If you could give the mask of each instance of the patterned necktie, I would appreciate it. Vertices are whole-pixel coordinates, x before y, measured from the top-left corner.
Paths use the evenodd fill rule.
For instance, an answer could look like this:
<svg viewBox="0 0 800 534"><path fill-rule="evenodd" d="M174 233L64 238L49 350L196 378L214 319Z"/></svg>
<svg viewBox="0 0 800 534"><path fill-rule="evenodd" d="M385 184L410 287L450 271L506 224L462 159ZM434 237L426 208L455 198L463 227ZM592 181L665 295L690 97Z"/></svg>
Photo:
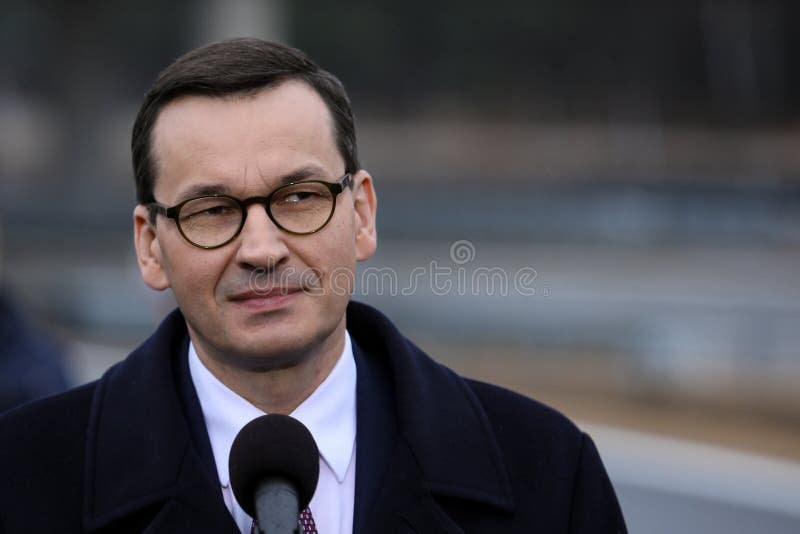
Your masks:
<svg viewBox="0 0 800 534"><path fill-rule="evenodd" d="M298 521L303 533L304 534L318 534L313 516L309 508L307 506L300 514Z"/></svg>
<svg viewBox="0 0 800 534"><path fill-rule="evenodd" d="M298 518L298 524L300 527L302 534L318 534L313 516L309 508L307 506L300 514ZM251 524L251 530L250 534L257 534L256 519Z"/></svg>

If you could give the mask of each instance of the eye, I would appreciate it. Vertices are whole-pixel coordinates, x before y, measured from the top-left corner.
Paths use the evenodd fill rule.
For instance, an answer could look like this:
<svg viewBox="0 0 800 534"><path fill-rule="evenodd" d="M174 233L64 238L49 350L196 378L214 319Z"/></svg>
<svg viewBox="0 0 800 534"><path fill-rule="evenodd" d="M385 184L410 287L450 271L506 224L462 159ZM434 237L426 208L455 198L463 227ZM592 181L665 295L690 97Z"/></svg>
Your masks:
<svg viewBox="0 0 800 534"><path fill-rule="evenodd" d="M218 205L220 206L215 206L207 208L199 213L199 214L208 216L223 215L230 212L231 208L228 206L222 205Z"/></svg>
<svg viewBox="0 0 800 534"><path fill-rule="evenodd" d="M292 203L307 201L319 196L317 192L311 191L293 191L281 197L281 202Z"/></svg>
<svg viewBox="0 0 800 534"><path fill-rule="evenodd" d="M282 205L295 205L313 203L319 202L321 200L326 200L330 195L327 189L320 184L312 182L290 186L278 191L278 192L273 200L273 204Z"/></svg>
<svg viewBox="0 0 800 534"><path fill-rule="evenodd" d="M227 217L237 213L237 206L227 199L207 198L201 198L192 201L186 204L181 211L180 217L182 221L186 221L194 219L207 219Z"/></svg>

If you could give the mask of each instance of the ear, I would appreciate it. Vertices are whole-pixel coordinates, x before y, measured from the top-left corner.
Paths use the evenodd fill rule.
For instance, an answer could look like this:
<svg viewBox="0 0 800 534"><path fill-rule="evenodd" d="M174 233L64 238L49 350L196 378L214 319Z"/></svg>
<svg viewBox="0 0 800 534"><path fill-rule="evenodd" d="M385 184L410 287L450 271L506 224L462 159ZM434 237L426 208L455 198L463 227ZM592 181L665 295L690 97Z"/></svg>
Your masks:
<svg viewBox="0 0 800 534"><path fill-rule="evenodd" d="M150 221L148 209L141 204L136 206L133 213L134 221L134 240L137 257L143 280L150 288L161 291L169 287L169 283L163 265L163 261L155 226Z"/></svg>
<svg viewBox="0 0 800 534"><path fill-rule="evenodd" d="M354 177L354 185L353 192L356 235L355 234L357 261L363 261L369 259L375 252L377 245L376 216L377 200L371 176L366 171L360 170Z"/></svg>

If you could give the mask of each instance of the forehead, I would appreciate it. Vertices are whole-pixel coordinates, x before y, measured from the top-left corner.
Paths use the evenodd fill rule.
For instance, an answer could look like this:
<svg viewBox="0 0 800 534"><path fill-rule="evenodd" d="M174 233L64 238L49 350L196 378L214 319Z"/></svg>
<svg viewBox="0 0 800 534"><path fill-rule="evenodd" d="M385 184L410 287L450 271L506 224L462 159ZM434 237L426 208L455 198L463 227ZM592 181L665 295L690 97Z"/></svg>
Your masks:
<svg viewBox="0 0 800 534"><path fill-rule="evenodd" d="M158 116L153 132L152 147L156 171L155 195L162 202L170 202L183 190L200 185L223 185L232 191L251 192L274 186L284 176L301 168L318 167L324 179L341 174L344 164L335 142L334 129L331 114L321 97L309 85L299 81L290 81L250 94L219 97L193 95L181 97L167 104Z"/></svg>

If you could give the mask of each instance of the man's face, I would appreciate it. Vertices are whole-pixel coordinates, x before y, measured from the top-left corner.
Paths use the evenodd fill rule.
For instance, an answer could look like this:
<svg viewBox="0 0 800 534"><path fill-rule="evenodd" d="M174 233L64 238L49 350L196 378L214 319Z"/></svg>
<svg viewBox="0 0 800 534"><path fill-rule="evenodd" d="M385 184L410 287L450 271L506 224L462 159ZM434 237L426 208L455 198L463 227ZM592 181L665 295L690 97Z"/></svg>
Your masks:
<svg viewBox="0 0 800 534"><path fill-rule="evenodd" d="M260 370L291 365L316 352L336 349L343 339L345 310L356 261L367 259L375 251L375 197L370 176L362 170L354 175L355 186L337 196L334 216L322 230L312 235L292 235L279 230L268 217L262 204L248 207L246 222L238 237L222 248L207 250L195 247L182 238L174 220L159 216L155 227L148 222L147 209L138 205L134 213L136 249L145 282L154 289L172 289L200 355L239 366ZM290 81L250 96L213 97L188 96L169 103L160 113L151 138L156 167L155 199L169 206L198 195L201 190L212 190L242 199L258 195L265 196L288 180L336 181L345 174L344 162L335 144L331 115L319 95L304 82Z"/></svg>

